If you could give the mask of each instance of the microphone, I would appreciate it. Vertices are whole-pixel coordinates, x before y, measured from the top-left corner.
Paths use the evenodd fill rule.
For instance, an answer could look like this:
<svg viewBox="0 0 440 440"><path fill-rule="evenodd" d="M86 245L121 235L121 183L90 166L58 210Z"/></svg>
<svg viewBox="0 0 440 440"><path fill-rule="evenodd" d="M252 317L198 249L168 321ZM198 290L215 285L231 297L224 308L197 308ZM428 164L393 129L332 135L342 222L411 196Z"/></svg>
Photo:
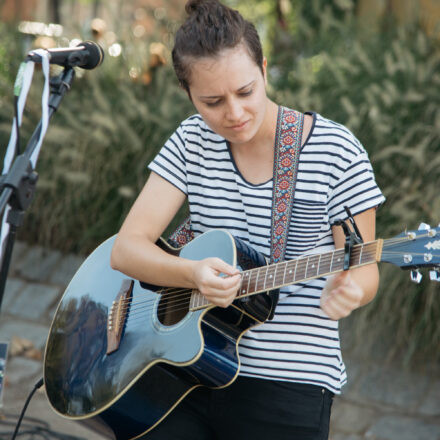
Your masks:
<svg viewBox="0 0 440 440"><path fill-rule="evenodd" d="M104 58L104 51L99 45L91 41L85 41L74 47L46 49L45 50L49 55L49 61L51 64L55 64L67 67L80 67L84 69L93 69L101 64ZM32 61L40 64L42 60L40 55L34 51L30 51L26 57L26 61Z"/></svg>

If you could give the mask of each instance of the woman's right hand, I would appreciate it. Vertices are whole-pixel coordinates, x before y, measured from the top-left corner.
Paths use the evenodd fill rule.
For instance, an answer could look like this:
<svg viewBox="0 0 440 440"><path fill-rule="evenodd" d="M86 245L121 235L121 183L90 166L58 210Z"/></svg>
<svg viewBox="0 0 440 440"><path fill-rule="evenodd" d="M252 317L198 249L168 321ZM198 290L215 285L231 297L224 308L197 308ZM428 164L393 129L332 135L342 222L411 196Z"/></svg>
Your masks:
<svg viewBox="0 0 440 440"><path fill-rule="evenodd" d="M242 279L240 271L222 260L218 258L208 258L203 260L194 262L193 276L193 280L198 289L211 303L224 308L229 306L236 297Z"/></svg>

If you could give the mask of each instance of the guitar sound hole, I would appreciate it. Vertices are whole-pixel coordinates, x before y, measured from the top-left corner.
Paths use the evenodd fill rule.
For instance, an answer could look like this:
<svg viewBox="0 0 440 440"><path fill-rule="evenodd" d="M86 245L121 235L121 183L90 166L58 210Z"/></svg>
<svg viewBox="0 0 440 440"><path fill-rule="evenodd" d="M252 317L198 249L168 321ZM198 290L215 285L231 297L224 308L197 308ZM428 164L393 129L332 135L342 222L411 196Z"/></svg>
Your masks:
<svg viewBox="0 0 440 440"><path fill-rule="evenodd" d="M178 291L178 289L170 289L170 292L162 293L158 308L158 318L161 324L167 326L171 326L176 324L182 320L185 317L189 310L191 291L186 292ZM172 291L176 290L176 292Z"/></svg>

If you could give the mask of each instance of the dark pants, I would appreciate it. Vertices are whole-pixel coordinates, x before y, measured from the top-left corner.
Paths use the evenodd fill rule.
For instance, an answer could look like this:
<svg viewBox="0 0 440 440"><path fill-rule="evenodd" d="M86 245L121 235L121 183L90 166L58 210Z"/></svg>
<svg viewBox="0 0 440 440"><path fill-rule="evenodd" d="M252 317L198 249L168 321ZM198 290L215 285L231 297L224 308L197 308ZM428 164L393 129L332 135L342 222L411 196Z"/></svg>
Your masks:
<svg viewBox="0 0 440 440"><path fill-rule="evenodd" d="M236 381L227 388L214 390L203 388L198 388L188 395L173 411L167 418L145 436L145 440L242 440L246 439L259 440L327 440L333 393L326 389L318 386L280 381L273 381L244 377L238 377Z"/></svg>

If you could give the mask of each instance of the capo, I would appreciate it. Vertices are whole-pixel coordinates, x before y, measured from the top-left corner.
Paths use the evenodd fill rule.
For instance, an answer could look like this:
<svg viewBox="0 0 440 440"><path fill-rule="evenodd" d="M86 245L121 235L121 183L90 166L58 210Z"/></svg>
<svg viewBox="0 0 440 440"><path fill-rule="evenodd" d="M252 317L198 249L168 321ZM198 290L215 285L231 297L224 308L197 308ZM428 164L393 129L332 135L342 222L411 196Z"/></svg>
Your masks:
<svg viewBox="0 0 440 440"><path fill-rule="evenodd" d="M344 263L343 270L345 271L349 269L350 265L350 261L352 249L355 244L363 243L363 240L359 230L349 208L347 206L343 206L348 216L348 219L353 229L353 231L349 228L346 222L342 220L338 220L334 222L334 226L342 226L345 236L344 255Z"/></svg>

